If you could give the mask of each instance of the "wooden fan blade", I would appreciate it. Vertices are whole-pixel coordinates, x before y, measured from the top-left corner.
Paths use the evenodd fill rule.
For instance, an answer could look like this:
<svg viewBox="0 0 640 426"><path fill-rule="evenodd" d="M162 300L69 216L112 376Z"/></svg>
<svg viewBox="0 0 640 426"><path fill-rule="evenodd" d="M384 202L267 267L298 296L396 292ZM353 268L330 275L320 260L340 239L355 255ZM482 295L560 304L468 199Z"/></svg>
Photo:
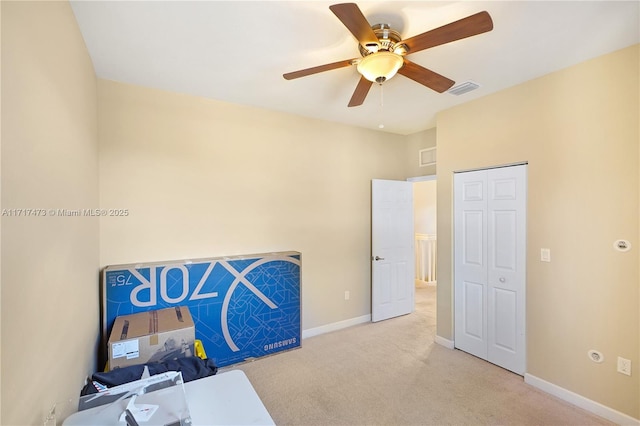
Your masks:
<svg viewBox="0 0 640 426"><path fill-rule="evenodd" d="M283 74L283 76L286 80L290 80L314 74L335 69L346 67L352 65L353 59L349 60L345 60L328 64L323 65Z"/></svg>
<svg viewBox="0 0 640 426"><path fill-rule="evenodd" d="M441 75L419 65L409 61L405 58L403 66L397 72L437 92L442 93L452 87L455 82Z"/></svg>
<svg viewBox="0 0 640 426"><path fill-rule="evenodd" d="M356 88L348 105L350 107L358 106L362 105L373 83L362 76Z"/></svg>
<svg viewBox="0 0 640 426"><path fill-rule="evenodd" d="M329 8L356 38L360 44L364 46L369 43L379 44L379 41L373 30L359 8L355 3L344 3L330 6Z"/></svg>
<svg viewBox="0 0 640 426"><path fill-rule="evenodd" d="M493 30L493 22L488 12L483 11L435 29L410 38L401 42L408 46L409 53L417 52L429 48L465 38Z"/></svg>

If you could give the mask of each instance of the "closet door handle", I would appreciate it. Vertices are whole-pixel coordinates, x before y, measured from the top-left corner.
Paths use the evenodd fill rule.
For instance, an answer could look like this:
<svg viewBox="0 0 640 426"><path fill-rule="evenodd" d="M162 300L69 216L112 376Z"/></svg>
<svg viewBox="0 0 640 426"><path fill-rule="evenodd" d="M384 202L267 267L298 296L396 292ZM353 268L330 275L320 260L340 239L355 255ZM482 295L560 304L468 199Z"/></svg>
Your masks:
<svg viewBox="0 0 640 426"><path fill-rule="evenodd" d="M503 283L506 281L505 277L500 277L499 280L502 284Z"/></svg>
<svg viewBox="0 0 640 426"><path fill-rule="evenodd" d="M374 259L375 261L384 260L384 258L377 256L376 255Z"/></svg>

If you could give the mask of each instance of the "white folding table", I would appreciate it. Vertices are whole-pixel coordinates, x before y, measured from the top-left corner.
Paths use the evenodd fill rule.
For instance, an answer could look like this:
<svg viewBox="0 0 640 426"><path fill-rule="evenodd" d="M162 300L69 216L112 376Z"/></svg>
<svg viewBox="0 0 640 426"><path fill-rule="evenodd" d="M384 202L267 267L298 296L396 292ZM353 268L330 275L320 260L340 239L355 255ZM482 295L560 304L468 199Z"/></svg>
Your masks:
<svg viewBox="0 0 640 426"><path fill-rule="evenodd" d="M184 386L192 421L194 426L207 425L275 425L275 424L244 372L240 370L233 370L185 383Z"/></svg>

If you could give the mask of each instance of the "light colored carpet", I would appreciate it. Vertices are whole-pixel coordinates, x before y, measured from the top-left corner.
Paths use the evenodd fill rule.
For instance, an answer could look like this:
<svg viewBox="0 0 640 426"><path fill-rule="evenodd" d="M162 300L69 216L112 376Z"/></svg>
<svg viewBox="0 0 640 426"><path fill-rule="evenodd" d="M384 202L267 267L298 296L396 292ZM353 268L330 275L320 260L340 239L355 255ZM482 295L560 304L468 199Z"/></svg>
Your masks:
<svg viewBox="0 0 640 426"><path fill-rule="evenodd" d="M458 350L450 350L434 343L435 329L435 287L421 286L416 289L416 311L411 314L377 323L367 323L303 340L301 348L222 369L241 369L246 373L277 425L593 425L612 424L607 421L525 384L522 377Z"/></svg>

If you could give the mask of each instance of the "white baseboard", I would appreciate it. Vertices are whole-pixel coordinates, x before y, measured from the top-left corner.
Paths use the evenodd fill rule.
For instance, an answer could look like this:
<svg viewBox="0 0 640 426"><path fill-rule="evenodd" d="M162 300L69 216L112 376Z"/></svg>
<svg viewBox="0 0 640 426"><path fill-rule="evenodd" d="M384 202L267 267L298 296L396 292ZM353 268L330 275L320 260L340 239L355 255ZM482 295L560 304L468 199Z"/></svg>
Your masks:
<svg viewBox="0 0 640 426"><path fill-rule="evenodd" d="M640 420L608 407L568 390L525 372L524 381L526 383L583 409L620 425L640 426Z"/></svg>
<svg viewBox="0 0 640 426"><path fill-rule="evenodd" d="M341 321L314 328L308 329L302 331L302 339L303 339L349 327L355 325L372 321L371 320L371 314L363 316Z"/></svg>
<svg viewBox="0 0 640 426"><path fill-rule="evenodd" d="M446 339L436 334L435 339L435 343L436 343L445 347L452 350L455 348L454 343L454 341Z"/></svg>

